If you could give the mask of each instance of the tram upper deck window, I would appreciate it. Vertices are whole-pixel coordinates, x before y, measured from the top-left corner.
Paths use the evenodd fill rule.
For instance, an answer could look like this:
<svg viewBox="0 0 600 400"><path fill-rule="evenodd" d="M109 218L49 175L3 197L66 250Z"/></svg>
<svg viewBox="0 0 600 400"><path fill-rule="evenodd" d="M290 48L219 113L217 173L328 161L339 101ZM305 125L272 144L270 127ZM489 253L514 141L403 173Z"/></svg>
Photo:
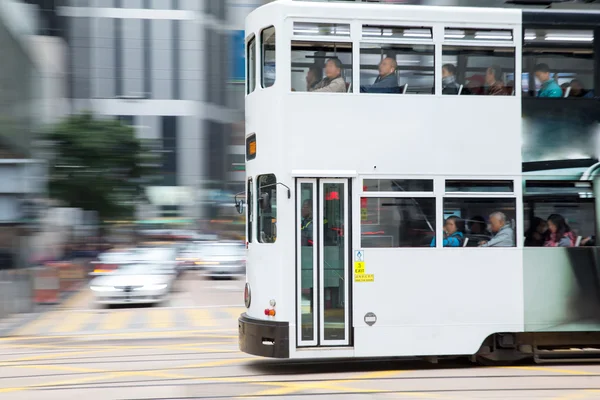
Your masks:
<svg viewBox="0 0 600 400"><path fill-rule="evenodd" d="M387 93L432 94L434 90L434 45L420 44L386 44L362 43L360 57L360 79L361 77L360 88L361 93Z"/></svg>
<svg viewBox="0 0 600 400"><path fill-rule="evenodd" d="M246 67L247 75L247 94L251 93L255 90L256 84L256 38L253 34L248 42L247 49L247 69Z"/></svg>
<svg viewBox="0 0 600 400"><path fill-rule="evenodd" d="M262 67L261 75L262 79L262 87L265 88L271 87L275 82L276 77L275 66L276 55L275 50L275 42L276 36L274 27L269 27L261 31Z"/></svg>
<svg viewBox="0 0 600 400"><path fill-rule="evenodd" d="M524 35L522 88L524 96L547 98L589 98L594 97L594 52L593 47L594 35L592 30L526 29Z"/></svg>
<svg viewBox="0 0 600 400"><path fill-rule="evenodd" d="M325 36L350 37L350 24L322 23L294 22L293 32L294 36Z"/></svg>
<svg viewBox="0 0 600 400"><path fill-rule="evenodd" d="M352 77L352 43L347 42L292 41L291 55L292 91L313 92L345 93L351 91Z"/></svg>
<svg viewBox="0 0 600 400"><path fill-rule="evenodd" d="M441 73L442 79L442 95L478 95L509 96L514 94L515 50L511 47L471 46L446 46L442 49L443 59L443 65Z"/></svg>

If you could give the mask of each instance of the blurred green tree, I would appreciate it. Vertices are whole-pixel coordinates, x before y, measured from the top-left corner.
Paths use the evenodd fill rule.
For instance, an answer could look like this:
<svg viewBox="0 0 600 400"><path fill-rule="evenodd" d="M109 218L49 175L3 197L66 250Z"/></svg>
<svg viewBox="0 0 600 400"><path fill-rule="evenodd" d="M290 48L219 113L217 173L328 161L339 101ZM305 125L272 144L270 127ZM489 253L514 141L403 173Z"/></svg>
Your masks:
<svg viewBox="0 0 600 400"><path fill-rule="evenodd" d="M145 188L160 181L161 151L158 141L143 140L136 138L134 129L116 120L97 119L89 111L78 115L73 115L55 126L44 138L50 145L51 153L49 167L49 189L51 198L63 201L67 206L97 211L100 222L109 219L129 219L133 217L136 205L146 201Z"/></svg>

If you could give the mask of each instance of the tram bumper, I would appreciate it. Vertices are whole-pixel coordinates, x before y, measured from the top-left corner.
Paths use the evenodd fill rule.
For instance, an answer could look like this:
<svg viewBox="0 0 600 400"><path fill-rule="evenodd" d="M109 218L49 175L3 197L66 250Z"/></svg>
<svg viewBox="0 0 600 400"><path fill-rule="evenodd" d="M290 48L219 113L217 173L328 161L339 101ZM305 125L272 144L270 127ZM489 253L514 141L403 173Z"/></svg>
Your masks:
<svg viewBox="0 0 600 400"><path fill-rule="evenodd" d="M279 358L289 358L289 322L259 320L250 317L244 312L238 320L239 336L239 346L240 350L248 354L264 357Z"/></svg>

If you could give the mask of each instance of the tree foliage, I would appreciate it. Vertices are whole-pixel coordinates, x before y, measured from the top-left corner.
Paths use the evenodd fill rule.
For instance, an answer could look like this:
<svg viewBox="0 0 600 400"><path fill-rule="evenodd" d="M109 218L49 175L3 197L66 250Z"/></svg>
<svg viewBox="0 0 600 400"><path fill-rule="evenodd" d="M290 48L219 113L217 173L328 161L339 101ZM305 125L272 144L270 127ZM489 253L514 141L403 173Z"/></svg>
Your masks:
<svg viewBox="0 0 600 400"><path fill-rule="evenodd" d="M57 126L44 138L50 141L53 155L50 164L49 188L51 197L63 201L68 206L97 211L100 221L113 218L128 218L133 215L136 204L145 199L145 187L158 179L160 157L156 143L136 138L134 129L116 120L96 119L90 112L71 116Z"/></svg>

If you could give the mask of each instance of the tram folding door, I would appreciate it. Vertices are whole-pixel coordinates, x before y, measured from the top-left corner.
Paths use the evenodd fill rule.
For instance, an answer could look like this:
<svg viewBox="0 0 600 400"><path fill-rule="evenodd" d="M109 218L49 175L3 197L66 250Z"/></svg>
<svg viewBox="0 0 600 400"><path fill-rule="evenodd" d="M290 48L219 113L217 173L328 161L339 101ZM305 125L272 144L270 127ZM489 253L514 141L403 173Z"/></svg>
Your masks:
<svg viewBox="0 0 600 400"><path fill-rule="evenodd" d="M349 222L351 199L349 190L350 186L347 179L298 179L296 183L297 187L297 247L297 342L297 346L350 346L350 288L349 257L351 242L351 231Z"/></svg>

